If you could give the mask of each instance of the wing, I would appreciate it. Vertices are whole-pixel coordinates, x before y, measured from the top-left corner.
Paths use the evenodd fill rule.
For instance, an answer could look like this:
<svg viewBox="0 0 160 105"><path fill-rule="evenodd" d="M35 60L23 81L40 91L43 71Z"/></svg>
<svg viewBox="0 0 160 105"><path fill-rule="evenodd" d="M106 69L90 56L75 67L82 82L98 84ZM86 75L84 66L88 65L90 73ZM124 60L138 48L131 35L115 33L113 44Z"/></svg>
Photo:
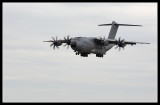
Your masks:
<svg viewBox="0 0 160 105"><path fill-rule="evenodd" d="M127 45L128 44L132 45L141 44L151 44L149 43L144 42L140 42L128 41L124 41L124 39L122 40L118 39L120 40L108 39L107 38L107 42L110 44L114 44L117 45L121 43L123 43Z"/></svg>
<svg viewBox="0 0 160 105"><path fill-rule="evenodd" d="M56 38L52 37L53 40L45 41L42 42L52 42L50 46L51 48L53 45L53 49L54 49L56 48L54 47L59 48L58 46L60 46L64 43L66 43L65 46L68 45L67 47L68 49L71 42L72 37L71 39L69 36L69 35L66 37L64 37L64 40L58 40L58 39L57 35Z"/></svg>

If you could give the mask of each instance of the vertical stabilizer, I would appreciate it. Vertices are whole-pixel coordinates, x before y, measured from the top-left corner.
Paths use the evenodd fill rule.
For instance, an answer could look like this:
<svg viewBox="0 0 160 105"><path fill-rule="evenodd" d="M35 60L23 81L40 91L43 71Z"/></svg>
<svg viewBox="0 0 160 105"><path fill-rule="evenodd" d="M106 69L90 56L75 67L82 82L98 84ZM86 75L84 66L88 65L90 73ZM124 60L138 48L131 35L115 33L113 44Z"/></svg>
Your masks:
<svg viewBox="0 0 160 105"><path fill-rule="evenodd" d="M111 25L111 28L109 34L108 39L114 39L116 35L118 28L119 25L114 21L113 20L112 24L101 24L97 26L104 26Z"/></svg>
<svg viewBox="0 0 160 105"><path fill-rule="evenodd" d="M115 39L115 38L119 25L115 25L118 24L114 21L113 20L112 24L109 34L108 39Z"/></svg>

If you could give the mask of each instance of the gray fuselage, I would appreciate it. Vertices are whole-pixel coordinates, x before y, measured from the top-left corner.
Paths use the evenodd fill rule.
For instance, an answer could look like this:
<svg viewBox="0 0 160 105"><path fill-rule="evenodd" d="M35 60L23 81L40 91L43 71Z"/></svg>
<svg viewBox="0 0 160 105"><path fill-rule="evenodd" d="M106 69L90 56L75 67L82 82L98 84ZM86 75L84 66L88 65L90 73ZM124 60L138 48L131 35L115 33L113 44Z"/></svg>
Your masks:
<svg viewBox="0 0 160 105"><path fill-rule="evenodd" d="M97 54L104 54L115 45L113 44L109 44L109 43L105 46L99 46L99 45L95 43L95 39L98 39L95 37L75 37L71 39L71 47L73 50L78 52L79 53L88 53L88 54L92 53Z"/></svg>

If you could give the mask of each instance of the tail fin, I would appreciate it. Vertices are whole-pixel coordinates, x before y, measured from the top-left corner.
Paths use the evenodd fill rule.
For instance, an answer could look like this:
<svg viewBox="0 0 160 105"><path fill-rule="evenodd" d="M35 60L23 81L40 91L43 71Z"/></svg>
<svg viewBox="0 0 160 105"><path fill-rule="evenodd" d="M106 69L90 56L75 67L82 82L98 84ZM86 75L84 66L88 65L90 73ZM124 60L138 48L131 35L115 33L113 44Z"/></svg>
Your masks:
<svg viewBox="0 0 160 105"><path fill-rule="evenodd" d="M111 25L112 26L110 30L110 32L108 38L109 39L115 39L116 34L119 26L141 26L143 25L138 25L124 24L118 24L114 21L113 20L112 24L101 24L97 26L104 26Z"/></svg>

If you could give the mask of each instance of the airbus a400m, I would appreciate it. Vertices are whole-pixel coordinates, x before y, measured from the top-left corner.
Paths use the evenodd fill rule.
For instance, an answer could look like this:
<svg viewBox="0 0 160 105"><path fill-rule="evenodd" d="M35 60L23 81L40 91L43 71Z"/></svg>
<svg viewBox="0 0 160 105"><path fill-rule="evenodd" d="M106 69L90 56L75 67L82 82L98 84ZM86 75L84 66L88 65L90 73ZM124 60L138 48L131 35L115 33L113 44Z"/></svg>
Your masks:
<svg viewBox="0 0 160 105"><path fill-rule="evenodd" d="M75 37L71 38L68 36L63 38L65 39L61 40L58 40L58 37L54 38L53 36L52 39L53 40L45 41L43 42L51 42L50 47L53 47L53 49L58 48L60 48L57 46L61 46L64 42L65 45L63 46L67 46L68 49L69 47L69 46L73 49L76 55L79 55L83 57L88 57L88 54L96 54L96 57L103 57L103 55L105 55L107 51L111 49L112 47L116 45L115 49L116 48L119 48L119 51L121 48L125 49L123 48L127 45L145 44L149 44L151 43L142 42L126 41L125 40L120 38L116 39L115 38L117 31L119 26L142 26L140 25L123 24L119 24L114 21L110 24L101 24L97 26L106 26L110 25L111 27L107 40L104 36L104 38L90 37Z"/></svg>

